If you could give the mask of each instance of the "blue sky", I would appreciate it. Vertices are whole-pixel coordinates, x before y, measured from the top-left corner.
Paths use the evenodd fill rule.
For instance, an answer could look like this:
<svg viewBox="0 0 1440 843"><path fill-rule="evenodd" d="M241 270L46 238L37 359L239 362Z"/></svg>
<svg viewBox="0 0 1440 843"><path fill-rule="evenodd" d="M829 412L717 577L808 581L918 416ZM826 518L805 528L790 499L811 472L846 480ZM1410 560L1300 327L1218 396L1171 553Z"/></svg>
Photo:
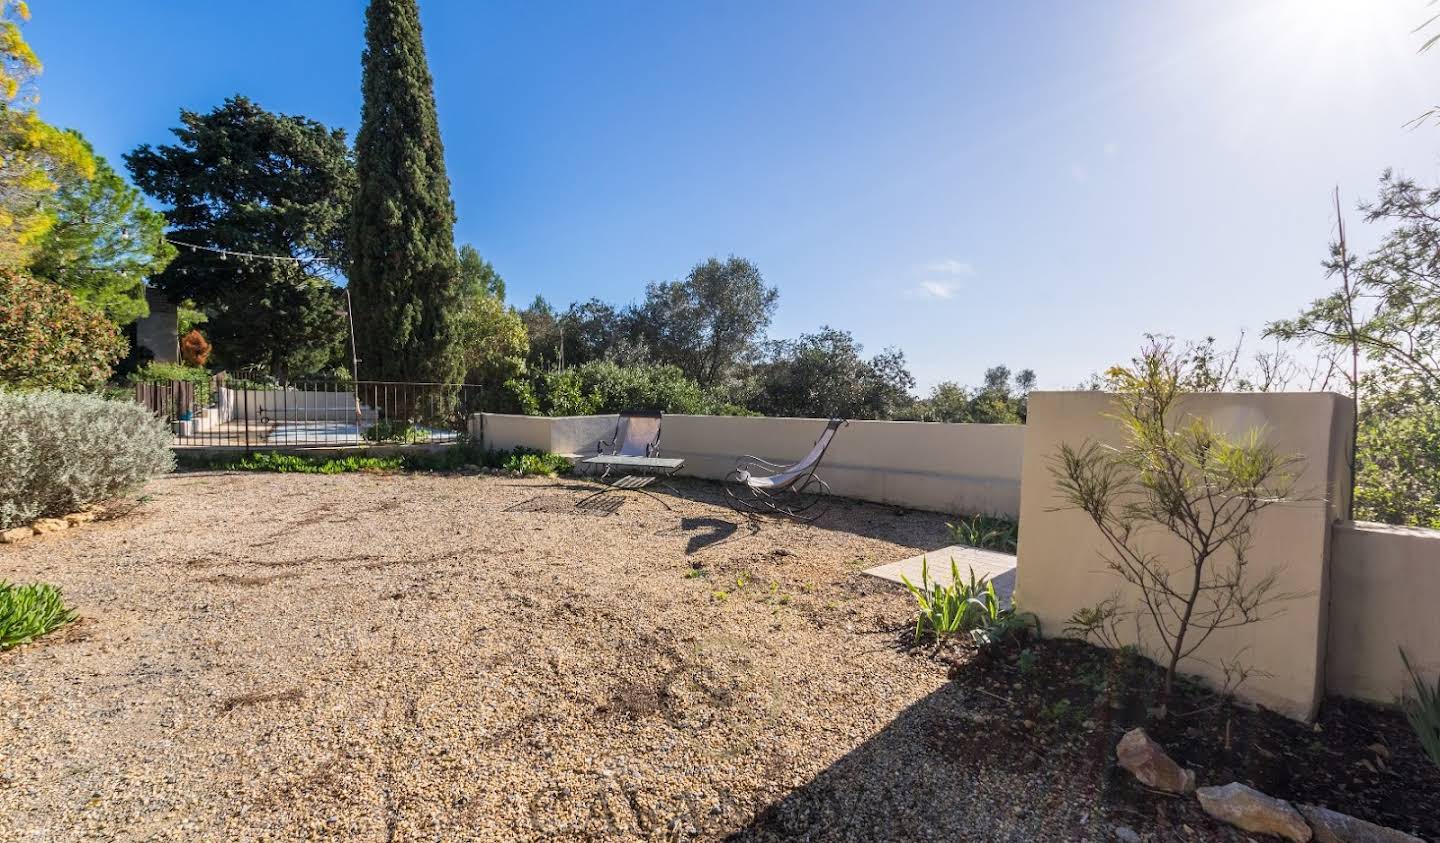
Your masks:
<svg viewBox="0 0 1440 843"><path fill-rule="evenodd" d="M1440 100L1440 51L1417 55L1426 0L1240 0L961 3L735 2L486 2L423 0L421 10L459 222L456 241L474 243L508 280L511 300L637 299L647 281L677 278L707 256L737 254L753 259L782 295L771 335L790 336L828 324L851 330L870 352L892 344L904 350L923 389L943 379L975 384L992 363L1037 369L1041 386L1065 388L1135 351L1144 331L1229 338L1291 313L1328 287L1318 266L1333 230L1329 192L1338 184L1347 207L1371 195L1382 168L1440 182L1440 127L1406 130L1404 123ZM354 133L358 123L364 0L306 0L302 3L38 0L27 34L47 67L39 83L44 118L81 131L113 162L137 144L166 142L180 107L203 111L240 92L272 110L303 114ZM1353 236L1362 245L1375 237L1352 219Z"/></svg>

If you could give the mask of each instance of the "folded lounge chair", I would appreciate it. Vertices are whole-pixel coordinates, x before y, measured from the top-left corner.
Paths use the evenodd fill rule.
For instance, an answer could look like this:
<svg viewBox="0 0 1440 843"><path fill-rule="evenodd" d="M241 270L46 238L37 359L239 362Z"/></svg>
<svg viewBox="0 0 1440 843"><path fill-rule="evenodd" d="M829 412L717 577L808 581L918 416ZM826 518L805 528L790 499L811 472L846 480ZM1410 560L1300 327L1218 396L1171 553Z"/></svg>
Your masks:
<svg viewBox="0 0 1440 843"><path fill-rule="evenodd" d="M600 440L597 446L597 455L606 456L619 456L652 457L658 456L661 431L662 414L658 412L640 411L624 411L619 414L615 435L612 440Z"/></svg>
<svg viewBox="0 0 1440 843"><path fill-rule="evenodd" d="M580 465L601 469L601 473L593 478L605 487L583 499L576 505L582 507L610 492L633 491L649 495L670 510L670 505L644 488L652 483L671 477L683 467L684 459L659 457L659 445L662 415L658 412L626 411L619 414L614 440L599 440L596 455L580 460ZM618 471L624 474L613 480L609 479L612 471ZM673 487L660 483L677 494Z"/></svg>
<svg viewBox="0 0 1440 843"><path fill-rule="evenodd" d="M798 462L787 466L774 463L752 455L743 455L735 468L727 477L724 490L730 505L738 511L754 514L773 513L811 522L824 513L824 507L816 507L831 492L827 483L816 475L816 471L839 428L849 422L839 418L830 420L808 454Z"/></svg>

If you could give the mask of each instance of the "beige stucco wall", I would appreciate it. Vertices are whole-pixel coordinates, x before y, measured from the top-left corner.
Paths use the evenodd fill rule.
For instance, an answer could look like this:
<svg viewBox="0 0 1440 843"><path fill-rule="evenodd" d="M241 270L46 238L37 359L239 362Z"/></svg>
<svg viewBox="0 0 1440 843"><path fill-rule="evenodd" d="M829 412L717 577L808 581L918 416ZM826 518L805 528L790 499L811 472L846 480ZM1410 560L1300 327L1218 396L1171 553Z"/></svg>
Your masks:
<svg viewBox="0 0 1440 843"><path fill-rule="evenodd" d="M821 475L837 495L947 513L976 512L1018 515L1020 502L1020 470L1025 432L1023 426L866 421L854 421L839 431L825 459ZM684 475L721 479L733 469L740 454L750 454L774 461L789 462L803 458L824 427L825 420L785 418L667 415L662 422L661 455L685 458ZM615 416L550 418L483 414L485 446L504 449L520 445L569 454L594 453L596 440L614 435Z"/></svg>
<svg viewBox="0 0 1440 843"><path fill-rule="evenodd" d="M1330 526L1342 509L1348 474L1345 446L1352 409L1350 400L1327 392L1303 394L1213 394L1186 396L1182 411L1206 418L1233 436L1258 428L1282 452L1305 457L1297 488L1312 499L1272 506L1257 517L1250 554L1252 577L1277 571L1277 591L1298 595L1276 607L1282 613L1258 623L1216 633L1181 670L1219 682L1219 661L1236 659L1270 676L1253 675L1240 691L1241 696L1301 719L1312 717L1323 695ZM1017 598L1022 607L1039 615L1047 634L1060 635L1070 614L1117 594L1124 606L1138 606L1138 594L1104 566L1104 541L1085 514L1072 510L1054 511L1061 504L1049 467L1062 442L1079 445L1088 440L1118 445L1121 435L1107 394L1089 392L1031 393L1024 452ZM1145 549L1181 561L1184 552L1178 541L1159 532L1147 536ZM1160 653L1151 641L1141 641L1153 653ZM1133 623L1123 630L1133 637Z"/></svg>
<svg viewBox="0 0 1440 843"><path fill-rule="evenodd" d="M1386 703L1393 702L1411 686L1398 651L1402 646L1413 664L1431 681L1440 671L1440 531L1358 522L1344 522L1334 525L1332 560L1330 572L1331 598L1327 685L1330 693Z"/></svg>

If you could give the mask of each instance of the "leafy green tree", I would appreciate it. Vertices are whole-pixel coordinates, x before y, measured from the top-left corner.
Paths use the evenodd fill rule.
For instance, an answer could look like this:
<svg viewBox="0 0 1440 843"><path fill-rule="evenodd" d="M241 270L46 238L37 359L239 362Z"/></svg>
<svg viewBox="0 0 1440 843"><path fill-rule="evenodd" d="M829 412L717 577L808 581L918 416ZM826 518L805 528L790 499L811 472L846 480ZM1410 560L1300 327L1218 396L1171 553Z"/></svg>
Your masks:
<svg viewBox="0 0 1440 843"><path fill-rule="evenodd" d="M889 349L868 360L862 356L863 348L850 333L825 326L817 333L803 335L797 339L771 342L766 360L756 367L755 380L757 391L746 404L751 408L769 416L835 417L879 419L892 418L897 411L910 403L914 379L906 367L902 351Z"/></svg>
<svg viewBox="0 0 1440 843"><path fill-rule="evenodd" d="M1019 424L1025 421L1028 393L1035 387L1036 375L1031 369L1021 370L1012 381L1011 370L1001 364L986 370L983 387L971 390L953 382L943 382L934 387L929 397L911 414L926 420L949 422Z"/></svg>
<svg viewBox="0 0 1440 843"><path fill-rule="evenodd" d="M1440 402L1421 384L1388 368L1364 376L1360 391L1362 397L1357 430L1358 463L1355 490L1355 517L1359 519L1440 529Z"/></svg>
<svg viewBox="0 0 1440 843"><path fill-rule="evenodd" d="M356 179L343 132L302 117L272 114L244 97L234 97L206 115L182 110L176 145L140 146L124 159L137 185L170 208L164 212L174 241L195 246L268 256L264 258L233 257L203 248L185 249L152 282L175 302L191 301L207 315L206 330L218 362L233 368L259 367L282 378L317 372L339 360L347 334L342 298L329 280L344 263L346 222Z"/></svg>
<svg viewBox="0 0 1440 843"><path fill-rule="evenodd" d="M1431 525L1440 519L1440 503L1422 487L1435 479L1436 452L1433 424L1440 411L1440 188L1427 188L1387 170L1382 176L1377 201L1362 206L1366 222L1391 226L1376 248L1363 261L1350 252L1344 238L1343 218L1325 266L1330 277L1340 279L1339 288L1312 303L1295 318L1269 324L1266 335L1318 345L1322 353L1349 358L1348 369L1340 367L1358 404L1354 467L1356 515L1405 524Z"/></svg>
<svg viewBox="0 0 1440 843"><path fill-rule="evenodd" d="M367 11L366 46L362 59L363 110L355 149L358 180L351 232L352 258L348 277L355 309L355 331L364 373L373 380L453 382L461 375L457 328L460 310L461 279L453 236L455 213L445 167L431 79L424 51L418 9L414 0L371 0Z"/></svg>
<svg viewBox="0 0 1440 843"><path fill-rule="evenodd" d="M529 306L519 312L526 329L530 347L528 362L531 367L539 370L549 366L558 365L560 361L561 333L560 316L543 296L537 295Z"/></svg>
<svg viewBox="0 0 1440 843"><path fill-rule="evenodd" d="M61 285L120 325L127 324L149 313L144 296L144 278L161 272L175 256L176 249L164 240L165 216L145 206L139 191L132 187L85 143L85 148L94 158L93 176L86 178L75 172L62 177L52 201L57 218L40 241L39 248L31 260L30 270L36 277Z"/></svg>
<svg viewBox="0 0 1440 843"><path fill-rule="evenodd" d="M41 121L34 109L39 97L33 90L33 80L41 72L41 62L22 35L20 24L30 19L28 4L17 0L0 0L0 266L13 268L27 265L57 217L51 198L64 180L94 178L95 158L78 136Z"/></svg>
<svg viewBox="0 0 1440 843"><path fill-rule="evenodd" d="M51 389L65 391L95 391L104 385L114 365L126 352L126 345L115 324L85 305L64 289L13 270L0 268L0 386L12 389Z"/></svg>
<svg viewBox="0 0 1440 843"><path fill-rule="evenodd" d="M645 301L633 318L638 333L659 361L677 365L704 387L715 387L743 361L759 350L757 345L772 317L778 300L778 289L766 286L758 268L747 259L731 256L723 261L714 257L695 266L685 280L648 284Z"/></svg>
<svg viewBox="0 0 1440 843"><path fill-rule="evenodd" d="M564 361L566 365L576 365L609 357L612 350L625 341L628 335L626 316L611 305L597 298L592 298L585 302L572 304L559 320L559 326L563 330L564 346Z"/></svg>
<svg viewBox="0 0 1440 843"><path fill-rule="evenodd" d="M457 328L465 373L465 383L483 386L482 406L497 409L511 409L502 406L506 383L525 374L528 344L524 322L516 311L506 307L497 296L481 293L467 299Z"/></svg>
<svg viewBox="0 0 1440 843"><path fill-rule="evenodd" d="M537 373L532 387L536 412L553 416L619 412L623 410L656 410L669 413L744 415L745 409L723 402L709 393L673 365L659 364L623 366L608 360L595 360L562 370Z"/></svg>
<svg viewBox="0 0 1440 843"><path fill-rule="evenodd" d="M481 294L491 296L504 303L506 292L505 281L489 261L484 259L472 245L465 244L457 251L457 260L461 285L461 299L467 301Z"/></svg>
<svg viewBox="0 0 1440 843"><path fill-rule="evenodd" d="M1378 201L1362 206L1367 223L1385 223L1393 226L1374 252L1363 262L1354 258L1339 241L1331 245L1331 257L1324 265L1331 276L1345 278L1341 288L1315 301L1296 318L1269 324L1266 335L1344 348L1355 347L1371 360L1389 365L1432 392L1440 392L1440 188L1426 188L1386 170L1381 179Z"/></svg>

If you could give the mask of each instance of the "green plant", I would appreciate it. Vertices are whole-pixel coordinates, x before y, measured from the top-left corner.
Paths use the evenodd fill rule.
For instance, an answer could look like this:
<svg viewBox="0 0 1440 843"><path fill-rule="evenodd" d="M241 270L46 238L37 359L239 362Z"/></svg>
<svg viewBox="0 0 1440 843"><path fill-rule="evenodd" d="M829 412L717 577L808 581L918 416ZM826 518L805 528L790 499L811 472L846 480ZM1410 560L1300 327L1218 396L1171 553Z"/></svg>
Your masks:
<svg viewBox="0 0 1440 843"><path fill-rule="evenodd" d="M0 391L0 530L45 516L61 516L138 488L153 475L170 470L173 465L169 427L135 402L110 401L98 396L45 392L16 393Z"/></svg>
<svg viewBox="0 0 1440 843"><path fill-rule="evenodd" d="M1436 679L1432 688L1412 665L1402 648L1401 656L1413 683L1415 694L1413 698L1407 696L1402 702L1407 719L1414 730L1426 754L1436 766L1440 768L1440 678Z"/></svg>
<svg viewBox="0 0 1440 843"><path fill-rule="evenodd" d="M1113 415L1124 438L1117 448L1091 441L1076 447L1064 443L1050 466L1063 501L1088 515L1109 549L1102 559L1108 568L1142 594L1142 615L1149 618L1166 656L1163 698L1169 700L1180 661L1194 655L1217 630L1236 628L1263 619L1275 603L1293 596L1274 593L1280 571L1276 567L1252 577L1249 554L1255 517L1274 504L1295 500L1294 481L1299 458L1280 454L1256 432L1235 440L1207 421L1184 412L1181 395L1188 369L1169 343L1154 337L1131 368L1114 367L1109 374L1118 411ZM1185 553L1178 563L1152 551L1155 533L1163 529Z"/></svg>
<svg viewBox="0 0 1440 843"><path fill-rule="evenodd" d="M928 557L922 557L921 585L917 586L902 574L902 581L916 599L920 609L915 628L915 640L922 640L927 629L939 636L965 632L977 626L985 606L985 601L979 597L987 591L993 592L993 586L983 575L977 579L972 567L968 583L959 576L957 563L951 558L951 585L945 585L931 581L928 569Z"/></svg>
<svg viewBox="0 0 1440 843"><path fill-rule="evenodd" d="M1001 644L1026 634L1032 628L1039 630L1039 619L1031 613L1021 613L1004 606L992 582L985 576L976 577L972 567L968 582L960 577L955 559L951 559L951 584L947 586L931 580L928 569L928 558L922 558L921 584L917 586L902 574L902 581L916 599L920 609L915 628L915 641L922 640L927 630L939 636L968 632L978 645L986 647Z"/></svg>
<svg viewBox="0 0 1440 843"><path fill-rule="evenodd" d="M126 344L116 325L60 287L8 269L0 269L0 388L21 389L51 389L69 392L93 392L101 388L126 349Z"/></svg>
<svg viewBox="0 0 1440 843"><path fill-rule="evenodd" d="M1051 723L1063 723L1071 719L1074 715L1072 703L1067 699L1063 698L1052 702L1041 708L1040 713L1041 718Z"/></svg>
<svg viewBox="0 0 1440 843"><path fill-rule="evenodd" d="M62 594L58 588L44 583L34 583L27 585L13 585L0 579L0 651L20 645L53 631L75 620L76 613L64 605Z"/></svg>
<svg viewBox="0 0 1440 843"><path fill-rule="evenodd" d="M1009 607L1001 607L991 585L980 598L983 603L979 622L971 632L972 637L976 643L984 647L999 646L1011 641L1022 640L1032 631L1038 632L1040 625L1039 617L1031 613L1018 611Z"/></svg>
<svg viewBox="0 0 1440 843"><path fill-rule="evenodd" d="M953 542L957 544L1014 554L1018 546L1019 525L1017 521L998 515L977 514L972 516L957 518L956 522L947 524Z"/></svg>
<svg viewBox="0 0 1440 843"><path fill-rule="evenodd" d="M504 456L500 468L524 476L535 475L552 477L557 475L570 473L572 466L569 460L560 455L520 448L510 452L499 452Z"/></svg>
<svg viewBox="0 0 1440 843"><path fill-rule="evenodd" d="M1075 611L1068 620L1064 630L1068 634L1082 638L1110 650L1120 649L1122 643L1118 627L1122 615L1118 607L1118 598L1111 597L1092 607L1083 607Z"/></svg>
<svg viewBox="0 0 1440 843"><path fill-rule="evenodd" d="M425 441L428 437L428 431L408 421L399 421L391 419L381 419L365 430L363 435L366 440L376 442L407 444L412 444Z"/></svg>
<svg viewBox="0 0 1440 843"><path fill-rule="evenodd" d="M1024 676L1031 674L1037 667L1038 659L1033 650L1029 649L1025 649L1020 652L1017 661L1017 667L1021 675Z"/></svg>
<svg viewBox="0 0 1440 843"><path fill-rule="evenodd" d="M189 467L217 470L317 474L333 474L353 472L373 472L396 471L405 467L405 460L400 457L383 457L360 455L352 455L341 457L319 457L273 452L256 452L237 456L226 455L211 457L185 457L182 462Z"/></svg>
<svg viewBox="0 0 1440 843"><path fill-rule="evenodd" d="M177 381L193 383L195 408L204 408L210 406L213 395L211 373L202 368L173 363L151 362L132 373L129 379L130 384L166 384Z"/></svg>

